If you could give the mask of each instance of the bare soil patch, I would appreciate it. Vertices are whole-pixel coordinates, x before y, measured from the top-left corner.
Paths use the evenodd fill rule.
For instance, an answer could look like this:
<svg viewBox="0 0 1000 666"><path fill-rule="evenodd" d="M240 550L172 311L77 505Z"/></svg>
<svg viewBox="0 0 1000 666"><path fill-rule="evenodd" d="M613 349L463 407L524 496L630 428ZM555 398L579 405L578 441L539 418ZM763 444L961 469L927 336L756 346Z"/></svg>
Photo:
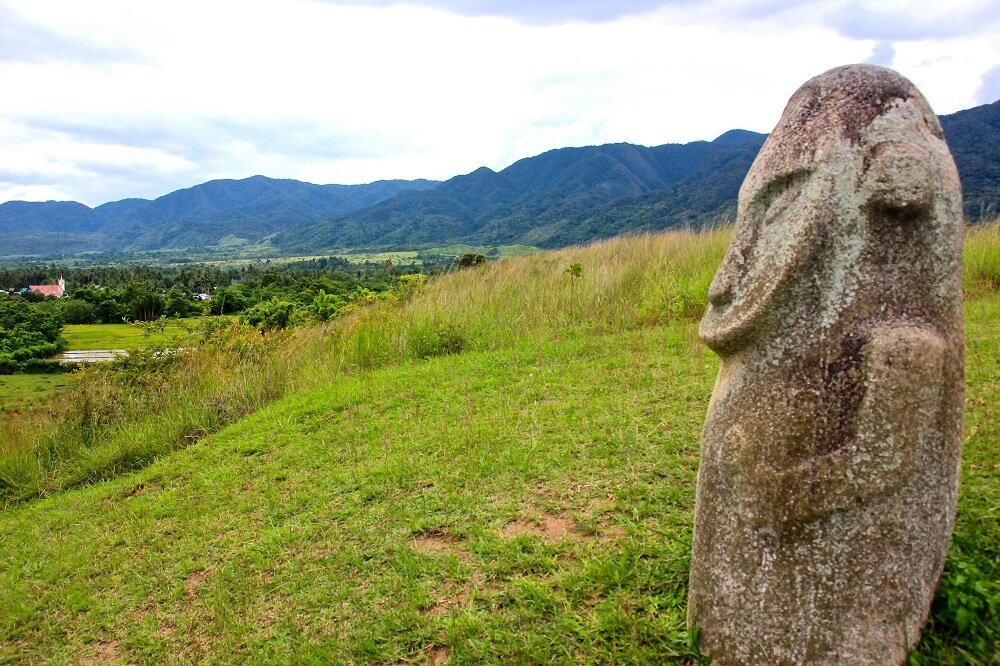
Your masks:
<svg viewBox="0 0 1000 666"><path fill-rule="evenodd" d="M450 648L443 646L434 646L429 653L429 657L430 663L434 666L438 666L445 663L450 655Z"/></svg>
<svg viewBox="0 0 1000 666"><path fill-rule="evenodd" d="M443 530L435 529L426 530L414 536L410 542L411 547L423 553L440 554L454 554L464 558L468 556L461 547L461 539L455 535Z"/></svg>
<svg viewBox="0 0 1000 666"><path fill-rule="evenodd" d="M102 641L92 646L94 652L93 656L85 657L80 663L86 666L93 666L118 663L122 659L120 642L115 639L110 641Z"/></svg>
<svg viewBox="0 0 1000 666"><path fill-rule="evenodd" d="M447 594L436 600L434 604L427 609L426 613L432 617L436 617L466 606L470 602L472 591L472 586L468 584L460 588L450 591Z"/></svg>
<svg viewBox="0 0 1000 666"><path fill-rule="evenodd" d="M627 532L624 527L618 524L614 524L601 528L599 532L595 535L598 542L608 542L617 541L626 537L627 536Z"/></svg>
<svg viewBox="0 0 1000 666"><path fill-rule="evenodd" d="M585 536L575 525L571 520L541 511L530 511L532 520L518 519L509 523L502 528L500 533L501 537L507 539L522 535L530 535L539 537L548 541L557 541L569 538L581 538Z"/></svg>
<svg viewBox="0 0 1000 666"><path fill-rule="evenodd" d="M191 574L187 579L185 583L185 594L188 600L193 600L196 598L198 589L200 588L208 576L208 571L204 570L200 570Z"/></svg>

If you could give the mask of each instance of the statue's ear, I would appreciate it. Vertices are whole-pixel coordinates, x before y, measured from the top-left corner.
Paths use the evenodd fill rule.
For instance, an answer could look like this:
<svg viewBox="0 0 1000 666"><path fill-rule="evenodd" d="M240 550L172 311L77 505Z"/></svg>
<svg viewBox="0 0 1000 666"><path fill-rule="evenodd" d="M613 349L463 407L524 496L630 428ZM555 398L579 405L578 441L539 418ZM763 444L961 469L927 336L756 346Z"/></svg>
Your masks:
<svg viewBox="0 0 1000 666"><path fill-rule="evenodd" d="M913 143L907 142L888 141L877 144L865 159L862 193L865 209L892 214L905 219L920 216L930 210L933 189L931 155L923 148Z"/></svg>

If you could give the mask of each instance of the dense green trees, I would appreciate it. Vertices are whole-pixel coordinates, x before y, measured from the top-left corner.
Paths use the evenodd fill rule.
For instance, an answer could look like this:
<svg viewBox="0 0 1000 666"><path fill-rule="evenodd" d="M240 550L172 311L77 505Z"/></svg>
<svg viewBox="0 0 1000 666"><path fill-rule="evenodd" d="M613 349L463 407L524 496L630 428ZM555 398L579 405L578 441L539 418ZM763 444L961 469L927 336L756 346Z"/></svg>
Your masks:
<svg viewBox="0 0 1000 666"><path fill-rule="evenodd" d="M0 301L0 374L7 374L30 366L33 360L53 355L64 347L65 343L60 336L63 324L61 315L55 311L47 311L19 298L2 297Z"/></svg>
<svg viewBox="0 0 1000 666"><path fill-rule="evenodd" d="M0 324L0 372L10 372L25 368L26 361L53 355L65 345L58 336L62 324L154 322L163 317L183 317L209 315L239 315L241 319L263 331L331 319L359 304L397 293L404 297L425 280L412 266L389 269L379 262L357 266L335 256L277 266L269 262L224 268L204 265L189 265L182 267L114 266L73 269L55 266L0 270L0 283L4 314ZM67 298L56 299L25 291L26 285L45 282L62 273L67 279Z"/></svg>

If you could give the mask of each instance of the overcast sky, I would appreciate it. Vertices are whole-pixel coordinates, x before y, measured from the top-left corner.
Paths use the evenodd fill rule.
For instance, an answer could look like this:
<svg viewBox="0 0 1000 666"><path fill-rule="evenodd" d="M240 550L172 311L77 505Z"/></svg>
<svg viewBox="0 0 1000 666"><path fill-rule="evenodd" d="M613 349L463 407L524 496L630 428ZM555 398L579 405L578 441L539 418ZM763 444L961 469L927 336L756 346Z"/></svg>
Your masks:
<svg viewBox="0 0 1000 666"><path fill-rule="evenodd" d="M558 147L623 142L652 145L710 139L733 127L769 132L791 94L804 80L840 64L866 61L891 66L913 80L941 115L1000 99L1000 0L818 0L810 3L787 0L203 0L0 0L0 200L78 200L91 206L128 197L152 198L215 178L242 178L257 174L322 183L361 183L390 178L449 178L484 165L499 170L519 159Z"/></svg>

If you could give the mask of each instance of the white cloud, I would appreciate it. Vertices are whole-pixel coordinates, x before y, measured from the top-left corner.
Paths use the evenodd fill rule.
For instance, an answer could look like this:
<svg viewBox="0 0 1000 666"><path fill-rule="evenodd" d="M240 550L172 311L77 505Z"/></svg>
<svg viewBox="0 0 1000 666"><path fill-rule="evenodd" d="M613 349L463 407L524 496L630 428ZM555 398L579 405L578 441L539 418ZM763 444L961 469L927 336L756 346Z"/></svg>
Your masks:
<svg viewBox="0 0 1000 666"><path fill-rule="evenodd" d="M977 91L975 100L977 104L989 104L1000 100L1000 64L986 72L982 78L981 85Z"/></svg>
<svg viewBox="0 0 1000 666"><path fill-rule="evenodd" d="M34 36L0 59L0 199L56 195L95 204L129 196L154 196L212 178L260 174L322 182L356 183L385 178L446 178L485 165L498 170L525 156L556 147L624 141L649 145L712 138L734 126L768 132L793 90L806 79L836 65L866 60L883 39L856 36L857 26L844 17L858 4L842 0L805 4L783 0L701 3L636 1L608 13L597 3L553 3L536 16L536 3L459 0L378 6L295 0L135 2L120 0L9 0L0 10ZM990 33L965 28L953 37L894 41L894 66L917 83L940 113L972 106L985 73L1000 60L1000 49ZM885 16L887 4L868 3L862 10Z"/></svg>
<svg viewBox="0 0 1000 666"><path fill-rule="evenodd" d="M891 67L895 56L895 49L891 41L882 41L877 43L873 49L872 53L865 62L871 64L879 65L885 67Z"/></svg>

